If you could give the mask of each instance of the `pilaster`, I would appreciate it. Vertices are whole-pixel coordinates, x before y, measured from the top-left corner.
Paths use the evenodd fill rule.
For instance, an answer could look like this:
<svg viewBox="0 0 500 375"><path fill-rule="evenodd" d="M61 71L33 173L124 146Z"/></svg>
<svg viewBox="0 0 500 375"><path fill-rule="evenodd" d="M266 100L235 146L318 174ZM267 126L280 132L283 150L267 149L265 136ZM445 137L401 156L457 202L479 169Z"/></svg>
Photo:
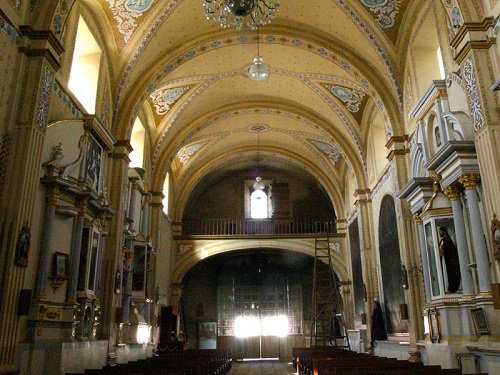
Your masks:
<svg viewBox="0 0 500 375"><path fill-rule="evenodd" d="M122 196L126 193L128 182L128 166L130 162L129 154L132 150L129 141L118 141L115 145L113 153L110 155L111 163L111 180L109 196L110 198L110 206L115 212L114 220L110 224L109 233L107 239L103 258L102 279L102 295L101 299L102 323L102 339L109 339L109 358L116 358L115 346L119 339L120 326L117 320L118 310L121 306L122 292L122 288L120 284L122 279L121 272L122 246L124 242L123 234L125 217L126 203Z"/></svg>
<svg viewBox="0 0 500 375"><path fill-rule="evenodd" d="M476 259L479 283L479 288L480 294L487 295L491 295L491 277L489 263L489 259L482 227L479 206L479 200L477 190L477 183L480 178L479 174L473 173L461 175L459 181L464 187L467 201L467 205L469 209L472 239L474 248L474 252Z"/></svg>
<svg viewBox="0 0 500 375"><path fill-rule="evenodd" d="M21 38L19 51L24 57L20 74L23 78L17 88L20 97L11 134L12 144L10 155L8 159L6 178L0 202L0 268L2 272L0 283L0 373L14 367L14 360L16 345L19 341L18 336L19 320L16 314L18 295L24 282L25 274L24 266L15 264L14 259L23 227L29 229L33 220L33 210L36 192L40 185L39 170L41 163L41 155L45 134L53 80L55 72L59 67L59 58L64 49L50 31L38 31L22 26L20 32ZM33 261L29 257L29 246L28 250L28 261Z"/></svg>
<svg viewBox="0 0 500 375"><path fill-rule="evenodd" d="M451 43L454 53L455 62L460 65L468 98L469 107L473 121L476 150L482 177L481 183L484 193L488 198L484 201L485 215L488 220L492 219L494 215L500 213L500 194L498 194L498 186L500 186L500 147L500 120L498 111L499 101L498 93L492 92L490 88L498 78L495 74L494 66L498 63L496 40L493 33L495 22L494 18L490 17L484 19L480 22L468 22L463 25Z"/></svg>
<svg viewBox="0 0 500 375"><path fill-rule="evenodd" d="M374 300L379 298L378 281L376 273L376 262L375 257L373 231L371 207L371 197L369 189L358 189L355 191L356 203L358 211L360 247L361 249L361 258L363 274L363 281L366 289L365 310L367 317L371 317L374 306ZM368 337L371 337L371 320L367 318L367 331Z"/></svg>

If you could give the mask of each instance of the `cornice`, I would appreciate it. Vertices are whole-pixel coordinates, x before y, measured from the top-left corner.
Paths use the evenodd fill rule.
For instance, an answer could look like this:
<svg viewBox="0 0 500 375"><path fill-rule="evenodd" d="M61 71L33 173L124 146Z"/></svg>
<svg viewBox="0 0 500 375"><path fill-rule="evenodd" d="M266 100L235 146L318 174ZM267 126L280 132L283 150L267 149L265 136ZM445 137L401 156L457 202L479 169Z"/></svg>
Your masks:
<svg viewBox="0 0 500 375"><path fill-rule="evenodd" d="M19 52L29 57L45 57L47 60L56 71L61 67L59 60L61 55L64 51L63 46L51 30L35 30L30 27L32 26L25 25L21 25L19 30L20 36L26 39L18 49Z"/></svg>

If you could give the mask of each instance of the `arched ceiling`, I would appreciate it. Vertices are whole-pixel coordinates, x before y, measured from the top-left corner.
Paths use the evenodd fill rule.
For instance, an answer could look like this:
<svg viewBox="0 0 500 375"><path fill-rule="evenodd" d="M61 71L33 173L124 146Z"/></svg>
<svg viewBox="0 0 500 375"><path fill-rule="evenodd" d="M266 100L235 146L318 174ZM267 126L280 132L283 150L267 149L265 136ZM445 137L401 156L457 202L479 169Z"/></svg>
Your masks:
<svg viewBox="0 0 500 375"><path fill-rule="evenodd" d="M109 48L115 52L113 65L116 133L123 139L129 135L135 117L143 111L149 113L151 137L153 185L160 187L167 171L171 171L177 188L190 191L202 175L214 170L214 159L219 165L241 162L256 149L255 125L262 125L261 142L267 153L277 160L293 160L281 166L296 164L325 179L323 186L343 185L345 171L353 171L359 187L366 185L366 137L370 124L365 115L375 109L385 125L387 136L401 133L401 88L396 69L399 59L397 48L410 0L280 0L281 7L271 24L260 28L258 32L250 30L221 29L219 25L204 17L201 0L81 0L81 4L113 30L114 44ZM262 82L251 81L244 75L258 49L271 71L270 79ZM333 195L342 195L340 188Z"/></svg>

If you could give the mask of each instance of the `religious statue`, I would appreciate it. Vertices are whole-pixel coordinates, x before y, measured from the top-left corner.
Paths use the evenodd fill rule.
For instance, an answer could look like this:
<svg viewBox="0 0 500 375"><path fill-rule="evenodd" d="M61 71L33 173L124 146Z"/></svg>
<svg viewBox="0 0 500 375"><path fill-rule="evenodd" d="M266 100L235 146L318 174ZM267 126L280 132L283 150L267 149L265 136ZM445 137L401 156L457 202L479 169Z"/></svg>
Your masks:
<svg viewBox="0 0 500 375"><path fill-rule="evenodd" d="M29 224L27 223L23 225L19 236L16 247L16 251L15 264L23 267L27 267L28 263L28 258L31 240L31 236Z"/></svg>
<svg viewBox="0 0 500 375"><path fill-rule="evenodd" d="M439 243L439 250L442 261L441 260L443 271L443 277L447 279L447 293L456 293L459 289L461 278L459 261L457 248L448 233L446 227L438 227Z"/></svg>
<svg viewBox="0 0 500 375"><path fill-rule="evenodd" d="M493 214L493 219L491 225L491 237L493 244L493 249L494 257L495 259L500 261L500 222L497 218L497 214Z"/></svg>

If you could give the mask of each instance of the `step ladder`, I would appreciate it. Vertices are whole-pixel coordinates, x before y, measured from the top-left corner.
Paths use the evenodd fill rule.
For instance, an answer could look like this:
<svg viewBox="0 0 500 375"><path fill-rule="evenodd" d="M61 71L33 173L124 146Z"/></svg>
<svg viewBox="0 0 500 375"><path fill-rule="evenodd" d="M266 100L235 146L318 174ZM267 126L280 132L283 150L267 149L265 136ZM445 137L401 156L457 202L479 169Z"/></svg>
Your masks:
<svg viewBox="0 0 500 375"><path fill-rule="evenodd" d="M322 235L315 238L315 254L314 263L312 303L313 311L313 318L311 326L311 347L328 346L333 346L350 350L349 341L343 315L342 303L338 289L337 280L334 274L332 263L330 244L328 234Z"/></svg>

